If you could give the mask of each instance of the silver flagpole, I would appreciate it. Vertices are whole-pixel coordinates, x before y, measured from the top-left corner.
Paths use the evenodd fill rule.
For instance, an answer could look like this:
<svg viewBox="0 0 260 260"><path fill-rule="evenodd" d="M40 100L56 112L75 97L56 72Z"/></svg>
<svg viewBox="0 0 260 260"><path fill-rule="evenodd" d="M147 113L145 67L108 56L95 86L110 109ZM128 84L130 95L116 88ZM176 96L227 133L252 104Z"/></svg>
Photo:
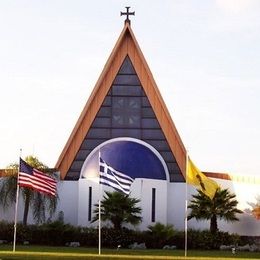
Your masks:
<svg viewBox="0 0 260 260"><path fill-rule="evenodd" d="M100 256L101 254L101 191L100 182L99 185L99 194L98 209L98 216L99 220L98 227L99 228L98 233L99 238L98 247L98 251ZM100 149L99 148L98 164L98 169L100 175L100 157L101 157L100 153Z"/></svg>
<svg viewBox="0 0 260 260"><path fill-rule="evenodd" d="M16 246L16 235L17 231L16 233L17 229L17 216L18 212L17 214L18 208L19 192L18 177L17 178L17 186L16 199L15 210L14 225L14 231L13 246L13 252L15 252ZM19 175L19 172L18 173Z"/></svg>
<svg viewBox="0 0 260 260"><path fill-rule="evenodd" d="M187 255L187 203L188 205L187 198L187 181L185 184L185 198L186 196L185 203L185 258Z"/></svg>
<svg viewBox="0 0 260 260"><path fill-rule="evenodd" d="M17 225L17 221L18 209L19 193L19 183L18 183L20 168L20 160L22 152L22 149L20 149L19 164L18 168L17 183L16 200L15 208L14 225L14 229L13 246L13 252L15 252L16 246L16 241Z"/></svg>
<svg viewBox="0 0 260 260"><path fill-rule="evenodd" d="M187 256L187 214L188 208L187 191L187 172L188 166L187 168L188 164L188 151L186 151L186 159L185 180L185 259Z"/></svg>
<svg viewBox="0 0 260 260"><path fill-rule="evenodd" d="M99 246L98 244L99 255L101 255L101 201L99 198L98 204L99 210L98 215L99 213Z"/></svg>

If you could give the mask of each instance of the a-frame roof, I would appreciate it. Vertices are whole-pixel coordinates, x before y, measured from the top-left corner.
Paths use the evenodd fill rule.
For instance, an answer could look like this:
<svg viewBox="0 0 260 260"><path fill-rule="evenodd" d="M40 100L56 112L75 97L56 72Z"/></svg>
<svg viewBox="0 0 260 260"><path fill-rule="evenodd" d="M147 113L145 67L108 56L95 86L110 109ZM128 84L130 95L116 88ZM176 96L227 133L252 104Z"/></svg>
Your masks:
<svg viewBox="0 0 260 260"><path fill-rule="evenodd" d="M129 23L126 22L117 42L89 98L60 156L56 164L55 168L59 170L61 175L61 179L64 179L83 141L85 136L89 129L104 99L110 88L112 83L124 60L128 55L140 80L142 86L148 98L167 141L174 156L183 176L185 176L186 156L186 151L184 146L159 91L151 72L139 46L131 28Z"/></svg>

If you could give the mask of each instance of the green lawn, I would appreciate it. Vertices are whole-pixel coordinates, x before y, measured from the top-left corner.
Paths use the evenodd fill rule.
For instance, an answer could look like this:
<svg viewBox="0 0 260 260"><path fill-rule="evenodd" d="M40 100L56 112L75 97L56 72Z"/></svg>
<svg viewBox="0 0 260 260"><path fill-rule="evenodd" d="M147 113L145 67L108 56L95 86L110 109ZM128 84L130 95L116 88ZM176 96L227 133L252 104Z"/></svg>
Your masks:
<svg viewBox="0 0 260 260"><path fill-rule="evenodd" d="M93 248L87 248L79 247L81 248L58 247L32 246L17 246L14 254L11 246L0 246L0 260L12 260L16 259L31 260L41 260L45 259L49 260L60 259L106 259L110 260L115 259L125 259L129 260L134 259L190 259L196 260L203 259L234 259L260 259L260 253L243 252L239 252L235 255L232 255L232 253L227 251L198 251L192 250L188 251L188 257L186 258L184 256L184 250L139 250L121 249L118 251L115 249L102 249L101 256L98 255L98 250Z"/></svg>

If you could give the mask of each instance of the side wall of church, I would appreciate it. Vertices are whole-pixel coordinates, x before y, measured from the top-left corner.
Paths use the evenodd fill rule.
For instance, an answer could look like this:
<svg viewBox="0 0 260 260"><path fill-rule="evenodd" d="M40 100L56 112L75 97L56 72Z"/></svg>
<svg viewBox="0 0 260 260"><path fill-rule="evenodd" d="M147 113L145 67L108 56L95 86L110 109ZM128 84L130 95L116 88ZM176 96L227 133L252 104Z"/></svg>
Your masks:
<svg viewBox="0 0 260 260"><path fill-rule="evenodd" d="M78 192L79 186L77 181L60 181L58 187L58 194L59 198L58 205L56 212L56 216L54 217L57 217L60 211L62 211L64 215L64 221L65 223L69 223L73 225L78 225L78 217L79 211L78 213L79 196Z"/></svg>
<svg viewBox="0 0 260 260"><path fill-rule="evenodd" d="M228 188L230 192L236 194L236 198L239 202L237 207L245 213L241 214L238 214L239 221L233 222L234 223L228 222L223 221L225 220L218 220L218 224L219 230L232 233L236 233L240 235L249 236L260 236L260 222L253 217L247 210L251 208L252 209L248 203L256 203L256 197L260 195L259 184L255 183L238 182L227 180L218 179L214 179L221 187L223 189ZM209 221L197 221L194 219L188 221L188 228L199 229L209 229L209 225L210 225ZM190 185L188 191L188 197L190 201L192 194L196 193L196 189Z"/></svg>
<svg viewBox="0 0 260 260"><path fill-rule="evenodd" d="M159 222L166 224L172 224L176 230L184 230L185 204L185 183L171 183L162 180L136 179L132 186L131 196L141 200L139 205L143 210L142 214L143 220L142 224L135 228L142 230L146 230L147 226ZM88 220L89 188L92 187L92 206L91 210L93 213L94 205L98 202L99 196L99 186L97 182L94 183L84 180L78 181L62 181L58 183L58 188L59 200L56 214L53 219L57 218L59 212L63 210L64 216L64 222L74 225L86 226L97 225L92 223ZM251 207L248 203L256 203L256 197L259 196L259 184L236 182L226 180L214 179L220 184L222 188L229 188L230 191L236 194L236 197L239 202L238 206L244 213L239 216L240 221L232 223L228 223L224 221L218 221L219 230L226 232L235 233L242 235L255 236L260 236L260 223L250 214L245 211ZM14 205L6 210L0 209L0 220L6 220L12 222L14 219ZM188 228L199 229L209 229L209 221L197 221L193 219L188 222ZM20 196L18 211L18 222L22 221L24 208L22 199ZM187 191L188 202L197 190L193 187L189 185ZM29 211L28 223L34 223L31 212ZM113 191L108 187L104 186L102 190L108 190ZM153 205L153 195L155 200ZM154 206L154 213L152 213L153 209ZM152 215L154 218L152 221Z"/></svg>
<svg viewBox="0 0 260 260"><path fill-rule="evenodd" d="M167 216L168 224L173 224L174 228L180 230L184 230L185 209L185 183L168 183L168 187L167 206L168 204Z"/></svg>
<svg viewBox="0 0 260 260"><path fill-rule="evenodd" d="M78 182L72 181L59 181L57 187L58 199L58 203L56 212L52 219L53 220L57 219L60 211L62 211L64 215L64 222L69 223L73 225L78 225ZM15 214L15 203L6 209L0 208L0 221L5 220L9 222L14 222ZM22 222L23 218L24 208L24 203L21 192L19 196L17 219L17 223ZM27 223L30 224L35 224L32 213L30 207L29 209ZM46 220L50 217L46 211L46 213Z"/></svg>
<svg viewBox="0 0 260 260"><path fill-rule="evenodd" d="M148 225L151 225L157 222L167 224L167 180L136 179L135 180L131 187L131 196L140 200L138 206L142 208L142 223L136 228L142 230L146 229ZM99 198L103 199L104 191L112 191L114 190L107 186L99 186L98 182L94 178L93 180L79 179L79 195L78 218L78 224L82 226L97 226L98 222L90 223L93 218L93 211L98 203ZM103 226L108 226L110 223L103 223Z"/></svg>

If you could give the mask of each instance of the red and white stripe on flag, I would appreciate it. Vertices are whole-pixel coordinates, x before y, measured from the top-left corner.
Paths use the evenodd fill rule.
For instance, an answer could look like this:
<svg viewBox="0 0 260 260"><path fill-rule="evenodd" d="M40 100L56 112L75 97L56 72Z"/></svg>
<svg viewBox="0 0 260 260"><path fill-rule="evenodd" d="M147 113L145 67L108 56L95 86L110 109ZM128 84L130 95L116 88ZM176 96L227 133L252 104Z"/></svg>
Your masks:
<svg viewBox="0 0 260 260"><path fill-rule="evenodd" d="M39 192L42 192L48 195L56 196L57 182L52 178L40 171L32 167L25 162L21 159L20 162L20 169L18 179L18 185L22 187L26 187L31 188Z"/></svg>

